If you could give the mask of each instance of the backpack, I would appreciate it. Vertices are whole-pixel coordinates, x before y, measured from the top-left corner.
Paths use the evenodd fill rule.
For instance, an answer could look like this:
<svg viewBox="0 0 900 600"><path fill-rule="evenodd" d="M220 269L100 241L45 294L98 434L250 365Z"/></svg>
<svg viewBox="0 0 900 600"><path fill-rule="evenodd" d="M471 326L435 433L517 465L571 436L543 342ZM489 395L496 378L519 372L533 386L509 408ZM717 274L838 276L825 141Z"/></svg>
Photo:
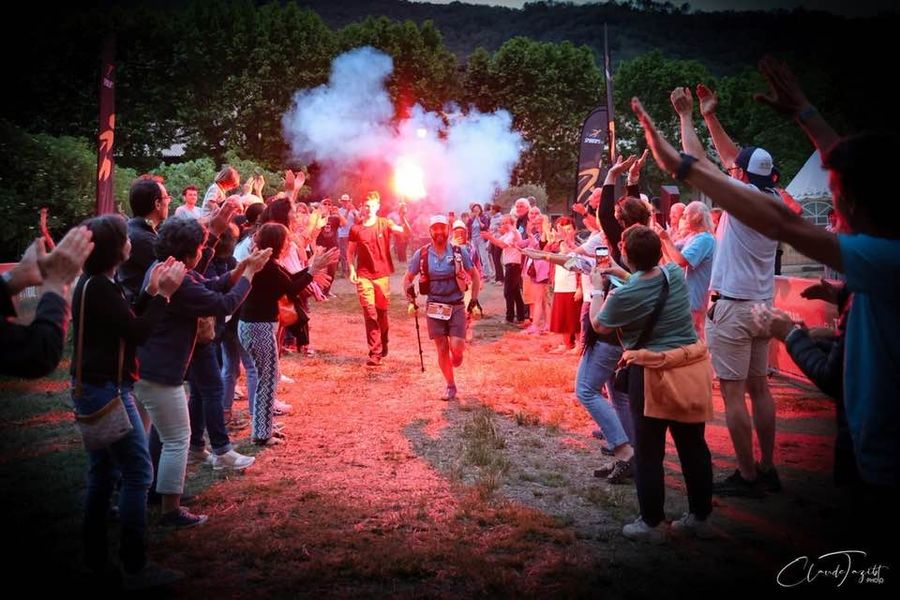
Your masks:
<svg viewBox="0 0 900 600"><path fill-rule="evenodd" d="M420 295L428 295L430 292L430 284L428 260L428 252L431 245L430 243L420 248L419 281L418 286ZM468 279L463 263L461 248L451 244L453 255L456 282L459 290L464 293L468 290Z"/></svg>

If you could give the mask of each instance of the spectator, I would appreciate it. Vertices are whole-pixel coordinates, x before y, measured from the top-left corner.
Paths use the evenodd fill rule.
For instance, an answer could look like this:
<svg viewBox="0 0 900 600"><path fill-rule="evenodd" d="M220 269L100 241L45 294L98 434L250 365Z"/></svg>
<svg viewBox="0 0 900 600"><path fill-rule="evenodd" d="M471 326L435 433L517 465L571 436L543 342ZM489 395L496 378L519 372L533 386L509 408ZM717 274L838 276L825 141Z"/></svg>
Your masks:
<svg viewBox="0 0 900 600"><path fill-rule="evenodd" d="M229 191L239 188L240 184L240 177L236 169L230 166L225 165L216 176L214 181L206 191L202 204L202 209L208 213L212 212L223 204Z"/></svg>
<svg viewBox="0 0 900 600"><path fill-rule="evenodd" d="M175 217L180 218L191 218L198 219L203 217L206 213L202 208L197 206L198 196L197 186L190 185L183 189L182 196L183 204L176 209L175 213Z"/></svg>
<svg viewBox="0 0 900 600"><path fill-rule="evenodd" d="M623 286L609 293L602 305L596 297L592 302L591 321L598 333L609 333L617 329L626 351L625 357L628 363L628 389L635 435L634 454L640 515L634 522L624 526L623 533L627 538L661 543L666 537L664 505L665 495L664 466L667 430L671 434L676 446L687 489L689 511L671 525L674 531L705 537L712 536L709 519L712 509L712 469L711 456L705 440L705 421L712 418L711 381L706 348L699 344L691 324L688 292L682 270L676 265L657 266L661 258L661 244L657 235L647 226L635 225L623 232L623 259L635 272ZM696 361L669 367L668 362L696 354ZM655 367L650 385L645 388L646 371L652 363ZM657 383L660 371L669 373L668 385ZM595 288L602 285L599 269L594 281Z"/></svg>
<svg viewBox="0 0 900 600"><path fill-rule="evenodd" d="M207 232L197 220L179 220L168 221L161 229L156 248L157 257L162 261L172 257L184 263L189 270L181 285L173 295L165 316L150 336L138 349L140 379L135 384L135 394L148 411L162 441L162 450L157 477L156 491L161 495L163 516L160 521L161 525L182 528L203 524L207 519L205 515L194 515L179 505L183 489L190 434L188 410L183 384L197 338L199 317L227 315L233 313L246 297L254 274L265 264L271 252L256 251L235 270L219 279L207 280L194 269L201 262ZM226 446L220 449L227 454L232 448Z"/></svg>
<svg viewBox="0 0 900 600"><path fill-rule="evenodd" d="M745 223L725 212L718 230L710 283L713 305L706 321L706 338L720 384L726 411L726 419L738 465L734 473L716 484L716 494L726 496L762 497L764 493L781 491L781 482L774 466L775 432L775 405L767 383L769 339L756 335L751 309L757 301L772 305L774 294L774 269L778 242L752 229ZM716 115L717 97L704 86L699 86L700 111L707 125L722 163L727 166L735 187L763 191L769 199L783 205L783 201L775 188L775 172L772 157L763 149L754 147L738 148L724 130ZM670 99L679 117L684 151L698 156L703 154L703 147L693 126L693 99L688 88L675 88ZM760 459L757 464L754 459L753 436L754 429L759 443ZM748 392L753 408L752 419L745 402Z"/></svg>
<svg viewBox="0 0 900 600"><path fill-rule="evenodd" d="M137 374L135 347L149 337L154 327L164 316L169 299L183 281L185 266L171 259L152 270L146 290L138 297L137 310L143 314L137 317L114 279L116 267L128 258L130 247L125 220L117 214L92 218L84 224L92 235L94 246L73 293L75 353L71 368L73 380L72 399L77 415L90 415L102 409L117 396L121 398L132 426L131 432L106 448L88 451L89 462L83 531L86 564L92 573L100 577L109 570L107 533L109 505L114 486L119 483L120 554L126 590L166 584L182 578L183 574L148 563L146 556L146 527L147 493L153 477L144 425L135 402L132 390Z"/></svg>
<svg viewBox="0 0 900 600"><path fill-rule="evenodd" d="M146 272L155 259L154 246L157 236L157 229L168 216L169 205L171 200L164 185L151 178L139 178L133 182L129 194L129 202L133 216L128 222L128 234L131 245L130 257L117 269L117 279L122 286L127 300L132 303L139 294Z"/></svg>
<svg viewBox="0 0 900 600"><path fill-rule="evenodd" d="M518 245L522 238L515 226L514 216L505 214L500 221L500 237L495 236L492 232L488 231L481 234L483 238L502 250L502 258L504 278L504 296L506 303L506 321L510 324L522 324L526 316L521 287L522 271L522 260Z"/></svg>
<svg viewBox="0 0 900 600"><path fill-rule="evenodd" d="M685 269L685 275L691 301L691 312L695 330L700 340L705 340L705 320L709 302L709 285L715 248L715 239L711 233L712 225L707 206L701 202L695 201L687 206L681 221L684 225L684 234L679 242L674 242L667 231L655 224L654 229L661 239L664 258L667 262L673 262Z"/></svg>

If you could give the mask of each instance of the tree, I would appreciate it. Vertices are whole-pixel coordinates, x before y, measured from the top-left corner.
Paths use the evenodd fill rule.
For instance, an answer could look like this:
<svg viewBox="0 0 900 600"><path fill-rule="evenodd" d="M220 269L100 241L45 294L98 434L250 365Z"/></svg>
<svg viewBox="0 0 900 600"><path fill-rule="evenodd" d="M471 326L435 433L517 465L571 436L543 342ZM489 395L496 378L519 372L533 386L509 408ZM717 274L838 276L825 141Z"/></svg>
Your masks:
<svg viewBox="0 0 900 600"><path fill-rule="evenodd" d="M601 75L590 49L584 46L576 47L567 42L556 44L536 42L520 37L506 43L492 56L486 74L484 68L484 54L476 55L466 71L466 97L483 110L502 108L509 110L514 119L514 125L523 135L528 144L514 176L515 182L539 181L545 184L551 199L571 196L574 191L578 142L582 120L602 99L604 91Z"/></svg>
<svg viewBox="0 0 900 600"><path fill-rule="evenodd" d="M715 89L714 78L702 64L696 61L667 59L657 50L622 63L613 75L613 84L617 131L617 151L623 154L639 154L645 146L643 131L630 110L631 97L638 96L666 137L671 140L681 141L679 121L670 101L670 94L675 87L686 86L694 89L698 83L705 83ZM658 195L659 186L673 184L670 175L661 172L653 161L649 160L644 169L641 186L651 196ZM702 142L709 146L709 136L700 119L699 110L695 97L695 123Z"/></svg>
<svg viewBox="0 0 900 600"><path fill-rule="evenodd" d="M441 35L430 21L424 22L420 27L411 21L395 22L384 17L374 18L369 17L360 23L350 24L338 32L338 43L339 53L361 46L372 46L391 56L394 62L394 71L388 82L388 89L400 117L406 116L413 104L419 103L428 111L441 111L446 103L456 98L458 91L456 57L444 47Z"/></svg>

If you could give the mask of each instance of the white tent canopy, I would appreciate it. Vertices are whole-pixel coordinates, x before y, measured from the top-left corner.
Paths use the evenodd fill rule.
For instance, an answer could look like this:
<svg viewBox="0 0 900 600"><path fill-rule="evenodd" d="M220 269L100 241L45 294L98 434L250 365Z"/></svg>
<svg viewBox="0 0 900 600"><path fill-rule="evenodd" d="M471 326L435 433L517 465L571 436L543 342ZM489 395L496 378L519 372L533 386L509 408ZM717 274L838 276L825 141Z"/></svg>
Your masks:
<svg viewBox="0 0 900 600"><path fill-rule="evenodd" d="M828 172L823 168L820 153L817 151L813 153L787 187L786 191L797 201L830 198L831 194L828 185Z"/></svg>

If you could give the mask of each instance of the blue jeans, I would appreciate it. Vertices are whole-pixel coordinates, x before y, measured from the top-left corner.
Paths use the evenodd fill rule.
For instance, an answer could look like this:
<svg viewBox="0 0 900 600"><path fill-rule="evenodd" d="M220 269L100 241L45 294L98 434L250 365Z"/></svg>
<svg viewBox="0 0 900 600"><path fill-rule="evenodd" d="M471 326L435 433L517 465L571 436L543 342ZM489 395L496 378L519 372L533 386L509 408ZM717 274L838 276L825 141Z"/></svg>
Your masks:
<svg viewBox="0 0 900 600"><path fill-rule="evenodd" d="M233 405L236 382L239 375L239 363L243 365L246 373L248 402L250 415L253 414L258 378L257 370L251 356L240 344L235 333L227 329L221 341L222 357L221 375L224 388L224 410L230 411Z"/></svg>
<svg viewBox="0 0 900 600"><path fill-rule="evenodd" d="M127 436L103 450L88 452L89 464L83 533L87 567L101 571L108 563L108 550L107 529L110 499L116 481L122 482L119 493L119 515L121 526L120 558L125 571L131 573L139 571L146 562L146 515L147 495L153 476L144 428L130 387L122 387L121 396L133 428ZM81 397L76 397L73 386L72 398L77 414L91 414L104 406L117 395L116 385L110 382L100 386L84 384Z"/></svg>
<svg viewBox="0 0 900 600"><path fill-rule="evenodd" d="M613 389L613 374L623 351L621 347L597 341L591 346L586 346L578 367L576 378L576 396L602 430L612 450L626 442L634 443L634 430L628 395ZM613 406L600 394L600 390L605 385Z"/></svg>
<svg viewBox="0 0 900 600"><path fill-rule="evenodd" d="M205 446L203 435L205 429L208 433L214 453L220 455L229 452L232 448L224 419L224 409L223 402L224 388L219 364L216 356L215 343L195 346L188 373L188 379L190 386L190 399L188 404L191 430L190 443L192 450L202 450Z"/></svg>

